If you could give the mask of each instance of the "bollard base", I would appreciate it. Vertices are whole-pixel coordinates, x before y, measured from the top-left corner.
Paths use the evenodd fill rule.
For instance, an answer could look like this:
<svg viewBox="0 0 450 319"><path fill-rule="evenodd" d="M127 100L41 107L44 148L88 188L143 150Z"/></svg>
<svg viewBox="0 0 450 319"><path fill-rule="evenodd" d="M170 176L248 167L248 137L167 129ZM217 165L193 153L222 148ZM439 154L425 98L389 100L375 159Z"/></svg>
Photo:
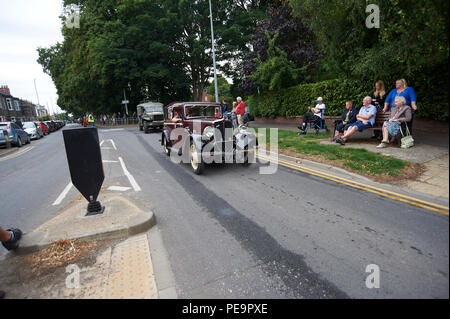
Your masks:
<svg viewBox="0 0 450 319"><path fill-rule="evenodd" d="M103 214L105 210L105 207L100 204L100 202L96 201L94 202L89 203L87 210L87 212L85 216L91 216Z"/></svg>

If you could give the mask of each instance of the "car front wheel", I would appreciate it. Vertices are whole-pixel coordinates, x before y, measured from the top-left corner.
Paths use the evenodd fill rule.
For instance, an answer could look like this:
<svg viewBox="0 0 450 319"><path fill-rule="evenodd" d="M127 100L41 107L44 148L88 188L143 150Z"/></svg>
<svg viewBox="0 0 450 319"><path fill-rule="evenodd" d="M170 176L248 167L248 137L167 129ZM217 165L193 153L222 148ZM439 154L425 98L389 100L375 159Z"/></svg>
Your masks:
<svg viewBox="0 0 450 319"><path fill-rule="evenodd" d="M163 138L163 143L165 154L168 156L170 156L170 149L168 144L169 144L166 138L164 136Z"/></svg>
<svg viewBox="0 0 450 319"><path fill-rule="evenodd" d="M194 144L194 143L191 142L190 149L190 158L191 166L195 174L198 175L202 174L204 168L204 164L199 153L198 153L197 149Z"/></svg>

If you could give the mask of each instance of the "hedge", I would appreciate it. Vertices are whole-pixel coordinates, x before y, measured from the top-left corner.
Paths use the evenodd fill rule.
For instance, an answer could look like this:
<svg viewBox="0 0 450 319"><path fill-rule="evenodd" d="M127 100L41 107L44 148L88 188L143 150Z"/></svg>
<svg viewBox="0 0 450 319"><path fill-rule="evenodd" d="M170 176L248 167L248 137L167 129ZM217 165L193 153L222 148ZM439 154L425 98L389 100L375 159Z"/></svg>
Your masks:
<svg viewBox="0 0 450 319"><path fill-rule="evenodd" d="M299 85L277 91L267 92L250 96L248 102L251 114L256 117L266 117L270 118L281 117L291 118L302 115L307 112L308 106L316 106L315 100L320 96L323 97L326 108L326 116L340 116L345 108L345 102L349 100L353 101L353 105L358 108L362 105L362 101L365 96L369 95L374 91L374 87L373 83L362 83L357 81L349 80L334 79L315 83ZM418 104L419 110L417 116L423 118L448 121L449 116L448 91L446 97L437 102L435 95L425 96L426 90L424 87L418 90L412 85L415 89L418 96Z"/></svg>

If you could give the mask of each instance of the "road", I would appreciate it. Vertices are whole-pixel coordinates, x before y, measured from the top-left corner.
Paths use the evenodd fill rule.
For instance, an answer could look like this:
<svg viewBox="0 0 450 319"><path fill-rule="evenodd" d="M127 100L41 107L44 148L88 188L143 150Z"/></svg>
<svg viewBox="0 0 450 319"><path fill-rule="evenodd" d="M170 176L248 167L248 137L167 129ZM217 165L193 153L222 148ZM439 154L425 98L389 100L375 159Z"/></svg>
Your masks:
<svg viewBox="0 0 450 319"><path fill-rule="evenodd" d="M139 204L153 209L175 278L180 298L449 298L449 229L448 216L280 166L274 175L259 175L260 163L245 167L238 165L213 165L206 168L204 175L194 176L188 164L174 164L163 154L159 133L145 135L136 128L99 130L106 178L102 192L111 191L110 186L126 187L125 194ZM70 181L61 130L39 141L31 142L34 148L13 159L0 161L1 225L13 225L29 231L61 212L65 205L79 197L78 191L68 185ZM376 264L380 270L380 288L366 288L366 266Z"/></svg>

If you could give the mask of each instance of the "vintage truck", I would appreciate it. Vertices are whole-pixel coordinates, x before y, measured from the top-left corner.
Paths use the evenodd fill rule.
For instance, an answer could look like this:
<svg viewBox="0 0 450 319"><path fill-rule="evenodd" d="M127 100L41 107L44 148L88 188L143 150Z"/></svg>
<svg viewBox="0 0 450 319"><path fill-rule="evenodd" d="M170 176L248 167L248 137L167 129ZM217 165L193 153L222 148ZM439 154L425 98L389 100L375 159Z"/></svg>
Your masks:
<svg viewBox="0 0 450 319"><path fill-rule="evenodd" d="M153 129L162 129L164 125L164 114L163 107L165 106L161 103L153 102L148 102L146 103L142 103L137 106L137 110L138 120L139 129L147 134Z"/></svg>

